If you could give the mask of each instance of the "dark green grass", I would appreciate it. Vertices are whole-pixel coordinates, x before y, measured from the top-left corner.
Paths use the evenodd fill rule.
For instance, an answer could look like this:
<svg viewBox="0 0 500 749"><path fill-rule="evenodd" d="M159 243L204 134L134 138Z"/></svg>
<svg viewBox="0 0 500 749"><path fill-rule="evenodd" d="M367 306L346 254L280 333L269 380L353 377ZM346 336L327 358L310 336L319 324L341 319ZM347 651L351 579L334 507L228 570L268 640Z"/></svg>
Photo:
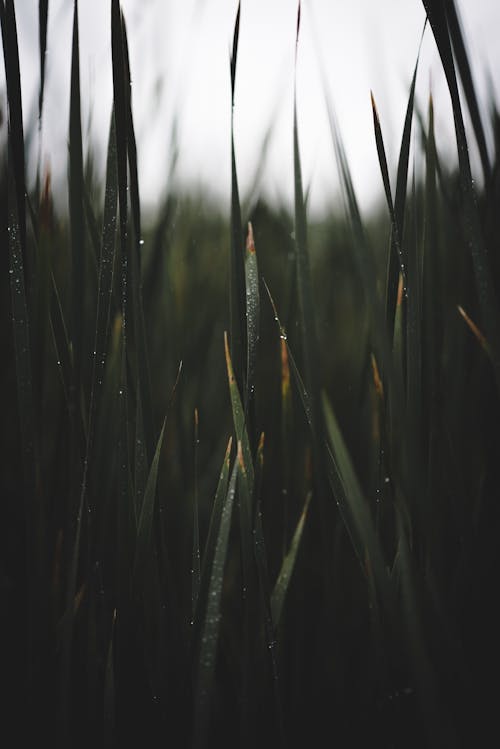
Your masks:
<svg viewBox="0 0 500 749"><path fill-rule="evenodd" d="M488 123L481 119L463 35L454 2L424 2L449 85L457 137L457 166L445 169L436 147L432 99L423 113L415 101L417 66L410 86L396 175L390 175L385 154L384 114L375 109L365 131L379 157L384 204L377 216L362 217L332 102L326 102L345 207L311 223L302 186L298 97L293 102L294 205L289 212L239 197L235 141L230 142L232 194L227 215L202 196L167 193L159 213L146 222L142 216L126 27L118 0L111 3L113 93L104 190L92 180L92 156L82 145L79 73L78 3L74 3L69 136L67 213L54 214L49 180L26 186L24 138L14 2L0 2L8 107L0 164L0 256L2 373L0 584L2 607L2 683L8 696L0 735L5 744L13 728L22 746L37 740L57 746L296 747L307 745L436 747L483 746L495 736L498 542L499 520L498 262L499 127L492 102L493 149L486 149ZM40 118L43 114L48 3L40 2ZM237 7L229 67L233 106L240 24L245 23L245 8ZM473 185L468 149L474 139L480 154L485 187ZM466 132L462 108L466 104L473 127Z"/></svg>

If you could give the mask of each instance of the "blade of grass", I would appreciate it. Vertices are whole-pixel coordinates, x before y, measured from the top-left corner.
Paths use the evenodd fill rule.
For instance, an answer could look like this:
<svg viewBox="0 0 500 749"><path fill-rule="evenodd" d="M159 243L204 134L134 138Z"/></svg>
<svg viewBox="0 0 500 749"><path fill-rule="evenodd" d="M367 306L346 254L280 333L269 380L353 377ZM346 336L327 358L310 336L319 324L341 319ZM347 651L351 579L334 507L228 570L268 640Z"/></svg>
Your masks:
<svg viewBox="0 0 500 749"><path fill-rule="evenodd" d="M296 277L300 316L301 338L305 377L305 383L308 390L317 430L321 431L322 427L319 408L318 357L311 276L310 270L307 231L307 221L302 182L302 173L299 144L297 109L297 91L296 82L297 60L301 12L301 5L299 1L297 17L295 60L294 105L293 140L294 197Z"/></svg>
<svg viewBox="0 0 500 749"><path fill-rule="evenodd" d="M21 90L18 43L15 9L13 0L6 0L0 4L0 16L7 91L9 126L11 159L13 164L14 188L17 206L19 230L19 241L23 256L23 263L27 263L25 198L26 194L25 171L25 156ZM30 279L30 269L25 267L26 278Z"/></svg>
<svg viewBox="0 0 500 749"><path fill-rule="evenodd" d="M241 5L239 2L234 29L232 50L230 58L231 86L231 230L230 259L230 325L231 357L234 363L236 382L241 393L246 393L245 372L245 359L247 348L245 302L246 298L245 287L245 271L242 224L234 144L234 114L236 70L240 21Z"/></svg>
<svg viewBox="0 0 500 749"><path fill-rule="evenodd" d="M174 385L154 454L150 468L138 523L135 556L133 568L133 588L137 594L141 583L140 577L146 568L146 561L151 550L155 501L160 457L168 415L179 381L182 369L182 362L181 362Z"/></svg>
<svg viewBox="0 0 500 749"><path fill-rule="evenodd" d="M111 9L112 64L113 78L113 99L115 119L117 152L118 196L120 219L119 227L120 231L121 279L121 297L124 346L127 347L128 297L127 281L128 275L128 251L127 240L128 210L127 147L126 73L124 56L122 19L119 0L112 0Z"/></svg>
<svg viewBox="0 0 500 749"><path fill-rule="evenodd" d="M45 82L45 68L47 41L47 28L48 14L49 0L39 0L39 41L40 63L40 78L39 101L39 120L41 121L42 117Z"/></svg>
<svg viewBox="0 0 500 749"><path fill-rule="evenodd" d="M193 510L193 538L192 561L191 573L192 585L191 597L192 609L192 620L194 621L199 593L201 577L200 548L199 519L198 475L199 432L199 421L198 410L195 408L194 417L194 487Z"/></svg>
<svg viewBox="0 0 500 749"><path fill-rule="evenodd" d="M325 415L325 423L331 446L325 440L324 447L326 454L326 468L331 489L355 552L367 577L373 576L379 594L387 612L392 612L394 607L386 569L379 540L376 534L370 512L363 494L344 441L330 405L324 395L323 400ZM316 435L316 426L308 392L303 381L289 346L287 342L287 352L291 370L311 432ZM283 333L274 302L264 281L279 329Z"/></svg>
<svg viewBox="0 0 500 749"><path fill-rule="evenodd" d="M470 163L468 147L450 38L447 8L442 0L423 0L423 4L428 16L445 74L450 95L454 119L459 165L460 183L463 202L463 225L472 260L478 298L481 309L483 327L487 338L491 344L497 387L500 391L500 313L492 275L490 261L482 233Z"/></svg>
<svg viewBox="0 0 500 749"><path fill-rule="evenodd" d="M86 494L89 465L93 457L94 435L97 414L100 408L109 335L111 302L113 287L113 282L116 242L117 202L117 170L116 133L114 117L112 112L110 126L107 157L106 180L103 222L98 282L96 322L92 360L92 368L89 413L83 477L81 493Z"/></svg>
<svg viewBox="0 0 500 749"><path fill-rule="evenodd" d="M213 558L210 564L210 579L208 588L207 603L203 616L202 633L197 665L197 674L195 692L195 709L193 733L193 749L200 749L208 745L208 726L210 707L210 701L212 690L220 626L222 589L235 494L238 468L238 461L235 459L221 516Z"/></svg>
<svg viewBox="0 0 500 749"><path fill-rule="evenodd" d="M256 565L267 652L269 658L270 672L272 678L276 728L278 733L280 747L285 747L285 739L282 703L279 687L279 675L277 653L276 625L273 619L270 582L267 556L262 523L261 500L260 494L264 459L264 435L262 432L256 454L256 466L254 490L254 496L250 495L248 475L240 442L238 448L238 459L239 467L238 484L243 506L250 508L255 500L255 508L253 528L253 554Z"/></svg>
<svg viewBox="0 0 500 749"><path fill-rule="evenodd" d="M149 472L137 529L137 536L133 574L133 587L136 593L139 593L139 589L141 585L141 578L146 566L146 560L151 549L154 511L160 455L162 446L167 419L167 416L165 416Z"/></svg>
<svg viewBox="0 0 500 749"><path fill-rule="evenodd" d="M71 704L70 698L71 690L71 676L72 654L74 638L74 622L77 609L75 605L77 588L78 567L80 558L84 505L84 498L82 494L80 500L75 522L74 537L71 553L67 583L65 613L63 620L61 637L62 641L61 648L61 656L59 674L59 685L57 719L57 742L59 746L68 746L70 738Z"/></svg>
<svg viewBox="0 0 500 749"><path fill-rule="evenodd" d="M243 455L247 469L251 492L253 491L254 477L254 472L252 455L247 431L245 421L245 416L237 383L232 363L229 347L227 334L225 331L224 336L224 340L226 363L228 377L230 396L234 426L238 443L241 442L242 446Z"/></svg>
<svg viewBox="0 0 500 749"><path fill-rule="evenodd" d="M37 630L41 631L44 623L40 621L40 597L44 597L45 591L42 585L42 544L44 539L39 536L43 531L40 496L35 496L38 451L36 441L36 418L34 397L31 340L27 289L26 246L26 223L24 142L17 33L15 11L13 2L0 3L0 16L6 77L9 125L8 132L7 183L7 224L12 325L16 366L16 378L22 458L22 479L26 525L26 640L25 660L22 667L26 675L29 701L33 701L34 675L34 652Z"/></svg>
<svg viewBox="0 0 500 749"><path fill-rule="evenodd" d="M260 302L258 268L252 225L249 221L246 245L245 266L246 304L247 336L247 362L246 379L245 410L250 419L250 410L249 405L253 398L255 383L255 376L259 335L260 313Z"/></svg>
<svg viewBox="0 0 500 749"><path fill-rule="evenodd" d="M84 230L85 232L83 192L84 188L81 119L79 47L78 0L74 0L72 51L69 132L69 202L71 237L71 261L72 265L71 276L71 324L70 328L73 362L73 379L70 390L71 408L74 413L79 404L82 375L83 354L85 282L86 272Z"/></svg>
<svg viewBox="0 0 500 749"><path fill-rule="evenodd" d="M281 447L282 475L282 486L281 490L283 505L283 556L285 556L288 542L288 516L289 494L291 486L291 457L292 451L291 438L293 425L292 422L292 396L290 384L290 370L289 366L286 340L280 336L281 366L281 433L280 437Z"/></svg>
<svg viewBox="0 0 500 749"><path fill-rule="evenodd" d="M202 594L208 587L208 573L211 562L215 550L216 540L219 527L229 479L230 461L230 457L232 445L232 436L227 445L225 456L220 473L212 510L207 537L203 554L201 570L201 577L199 601Z"/></svg>
<svg viewBox="0 0 500 749"><path fill-rule="evenodd" d="M308 509L312 496L312 492L309 492L306 498L303 509L295 530L288 552L284 558L275 584L271 596L272 618L276 627L279 625L286 596L295 565L304 527Z"/></svg>
<svg viewBox="0 0 500 749"><path fill-rule="evenodd" d="M479 151L483 172L486 184L490 183L491 173L491 168L484 129L482 121L466 47L456 3L452 0L448 0L446 6L448 26L455 56L473 127Z"/></svg>
<svg viewBox="0 0 500 749"><path fill-rule="evenodd" d="M137 352L137 368L143 408L144 429L148 456L152 453L153 445L153 422L151 388L146 329L144 314L141 269L141 259L143 243L142 235L136 140L133 120L131 96L131 78L128 47L128 42L125 21L122 15L123 57L124 61L126 88L127 130L127 148L130 179L130 199L135 242L135 252L131 254L130 272L132 299L134 319L134 335Z"/></svg>

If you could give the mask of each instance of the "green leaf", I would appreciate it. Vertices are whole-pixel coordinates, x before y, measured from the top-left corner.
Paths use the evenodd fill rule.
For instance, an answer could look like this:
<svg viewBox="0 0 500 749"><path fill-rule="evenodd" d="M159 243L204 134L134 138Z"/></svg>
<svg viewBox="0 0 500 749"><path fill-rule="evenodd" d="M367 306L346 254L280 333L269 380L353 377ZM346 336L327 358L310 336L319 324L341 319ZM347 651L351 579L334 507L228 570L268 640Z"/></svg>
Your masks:
<svg viewBox="0 0 500 749"><path fill-rule="evenodd" d="M230 251L230 325L231 357L234 363L234 370L237 384L240 392L245 393L245 360L247 348L246 333L246 307L245 266L243 242L243 234L234 143L234 105L235 81L240 19L240 4L239 4L234 28L233 45L230 61L232 106L231 115L231 228Z"/></svg>
<svg viewBox="0 0 500 749"><path fill-rule="evenodd" d="M72 407L76 407L80 394L80 386L82 378L84 323L85 319L84 310L86 266L85 258L84 186L82 144L80 88L79 49L78 0L74 1L71 77L69 136L69 196L72 258L71 285L71 319L70 332L74 364L73 371L72 395L76 400Z"/></svg>
<svg viewBox="0 0 500 749"><path fill-rule="evenodd" d="M238 443L241 442L243 455L248 475L250 489L250 493L253 493L254 475L253 461L245 420L245 416L240 395L233 368L228 342L227 333L224 333L224 339L226 362L232 411L234 426Z"/></svg>
<svg viewBox="0 0 500 749"><path fill-rule="evenodd" d="M45 67L47 44L47 32L48 12L49 0L39 0L39 41L40 63L40 77L39 100L39 119L42 120L43 105L45 82Z"/></svg>
<svg viewBox="0 0 500 749"><path fill-rule="evenodd" d="M194 490L193 513L193 538L192 561L191 573L192 585L191 599L192 605L192 617L194 621L200 588L201 580L200 547L199 520L198 476L199 429L199 423L198 410L195 408L194 417Z"/></svg>
<svg viewBox="0 0 500 749"><path fill-rule="evenodd" d="M222 511L213 558L210 565L210 579L208 589L207 602L202 621L202 631L197 666L197 673L195 693L195 710L193 734L193 749L200 749L207 745L207 737L209 715L220 626L221 612L221 599L224 574L235 494L239 461L235 460L233 465L227 493Z"/></svg>
<svg viewBox="0 0 500 749"><path fill-rule="evenodd" d="M248 404L253 395L255 384L255 376L259 336L260 314L260 301L258 267L252 225L249 221L246 246L245 265L246 299L247 347L246 404L246 410L248 414Z"/></svg>
<svg viewBox="0 0 500 749"><path fill-rule="evenodd" d="M273 589L271 598L272 614L272 618L275 626L278 627L281 617L282 611L289 585L295 565L305 523L308 508L313 494L309 492L306 498L305 503L291 542L289 550L283 560L280 571Z"/></svg>
<svg viewBox="0 0 500 749"><path fill-rule="evenodd" d="M497 387L500 391L500 312L487 249L484 242L471 169L466 134L450 37L449 20L449 2L445 3L441 0L422 0L426 10L440 56L450 95L454 119L459 165L460 182L463 204L463 227L468 245L470 249L476 284L476 288L482 316L482 324L485 334L491 345Z"/></svg>

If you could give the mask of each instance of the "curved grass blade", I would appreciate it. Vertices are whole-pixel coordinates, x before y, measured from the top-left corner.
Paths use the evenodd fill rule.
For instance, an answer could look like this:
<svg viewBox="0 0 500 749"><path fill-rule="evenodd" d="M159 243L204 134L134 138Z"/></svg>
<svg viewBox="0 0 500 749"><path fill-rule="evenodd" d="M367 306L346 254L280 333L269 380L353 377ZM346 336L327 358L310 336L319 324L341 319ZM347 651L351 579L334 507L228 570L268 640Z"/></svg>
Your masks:
<svg viewBox="0 0 500 749"><path fill-rule="evenodd" d="M231 447L232 449L232 437L230 437L228 443L224 459L220 473L210 520L208 532L202 559L201 574L200 593L198 600L202 597L202 593L208 588L208 579L207 575L214 552L223 506L227 492L229 478Z"/></svg>
<svg viewBox="0 0 500 749"><path fill-rule="evenodd" d="M144 571L147 558L151 550L153 522L155 501L160 455L163 442L167 416L165 416L149 472L141 510L138 523L136 547L133 574L133 586L138 592L138 588L141 584L140 577Z"/></svg>
<svg viewBox="0 0 500 749"><path fill-rule="evenodd" d="M246 306L247 334L247 363L245 407L246 413L250 416L249 404L252 400L255 384L255 376L259 335L260 311L260 302L258 268L252 225L249 221L246 245L245 266Z"/></svg>
<svg viewBox="0 0 500 749"><path fill-rule="evenodd" d="M272 592L271 598L272 618L275 626L277 627L280 621L283 607L291 578L295 565L304 527L308 509L312 496L312 492L309 492L306 498L303 509L295 530L290 546L289 550L283 560L280 571Z"/></svg>
<svg viewBox="0 0 500 749"><path fill-rule="evenodd" d="M239 33L241 5L239 2L234 29L233 44L230 60L231 84L231 226L230 261L230 323L231 357L234 363L234 369L237 385L241 393L246 393L245 380L245 360L247 348L246 333L246 310L245 269L243 239L243 233L234 144L234 117L235 83Z"/></svg>
<svg viewBox="0 0 500 749"><path fill-rule="evenodd" d="M325 396L323 400L326 426L331 445L331 449L326 439L323 444L326 452L326 469L331 489L355 552L363 569L368 577L373 576L378 592L388 611L393 611L393 601L380 544L376 534L371 516L338 425ZM287 350L290 367L304 410L313 437L317 434L314 416L309 396L289 346L287 342ZM274 312L275 318L282 334L283 330L273 301L268 288L264 281Z"/></svg>
<svg viewBox="0 0 500 749"><path fill-rule="evenodd" d="M301 343L306 386L308 390L317 430L321 431L322 427L319 406L318 355L311 276L309 261L306 208L304 200L298 130L296 81L298 44L300 28L301 6L299 1L297 15L296 45L295 54L294 109L293 130L294 205L296 276L300 315Z"/></svg>
<svg viewBox="0 0 500 749"><path fill-rule="evenodd" d="M75 605L77 589L77 580L83 521L84 498L82 493L76 517L74 541L71 556L67 583L65 612L62 622L62 641L59 677L59 685L57 720L57 731L58 745L67 746L70 742L69 730L70 726L70 688L72 653L74 637L74 621L77 610Z"/></svg>
<svg viewBox="0 0 500 749"><path fill-rule="evenodd" d="M52 291L50 318L50 324L53 343L59 373L68 410L70 406L69 399L69 388L73 376L71 370L72 365L69 338L63 312L57 285L53 273L51 273Z"/></svg>
<svg viewBox="0 0 500 749"><path fill-rule="evenodd" d="M478 298L481 310L484 332L491 345L497 387L500 391L500 313L488 254L482 233L470 163L468 147L455 67L452 51L446 6L442 0L422 0L429 19L444 71L450 95L454 119L459 165L460 183L463 202L463 225L472 260Z"/></svg>
<svg viewBox="0 0 500 749"><path fill-rule="evenodd" d="M282 704L279 688L279 676L277 654L276 624L273 618L271 596L271 590L266 549L262 524L260 493L264 459L264 434L261 434L256 454L256 466L254 492L256 503L255 518L252 532L252 519L250 519L250 542L253 536L253 552L251 556L255 559L266 643L273 685L273 690L275 713L275 720L279 738L280 746L285 746ZM249 480L240 442L238 448L238 461L239 465L238 484L242 506L250 511L254 500L254 496L249 493ZM244 519L245 527L241 530L248 533L248 519ZM251 554L251 550L244 550L243 555Z"/></svg>
<svg viewBox="0 0 500 749"><path fill-rule="evenodd" d="M407 289L407 261L403 245L405 209L408 175L409 156L414 105L415 88L421 47L427 20L424 25L411 84L405 118L398 162L395 197L393 204L386 158L380 122L373 94L371 95L376 142L386 197L391 219L391 240L387 267L386 290L386 315L391 337L393 333L399 275L403 276L403 288Z"/></svg>
<svg viewBox="0 0 500 749"><path fill-rule="evenodd" d="M200 588L201 576L200 551L199 516L198 475L199 432L199 421L198 410L195 408L194 417L194 490L193 513L193 539L192 562L191 574L192 582L192 592L191 596L192 608L192 619L194 620Z"/></svg>
<svg viewBox="0 0 500 749"><path fill-rule="evenodd" d="M40 63L40 78L39 101L39 120L41 121L42 118L45 81L47 38L47 30L48 14L49 0L39 0L39 41Z"/></svg>
<svg viewBox="0 0 500 749"><path fill-rule="evenodd" d="M110 126L107 159L105 196L102 235L99 267L97 300L96 323L92 361L92 371L86 447L85 453L84 470L81 492L86 495L89 465L92 459L92 455L97 414L100 409L105 366L107 355L107 345L109 337L111 302L113 287L113 282L116 242L117 202L117 167L116 134L114 116L112 112Z"/></svg>
<svg viewBox="0 0 500 749"><path fill-rule="evenodd" d="M457 305L457 309L462 318L465 322L467 326L482 348L489 358L491 359L491 347L487 340L483 334L469 316L466 312L461 305Z"/></svg>
<svg viewBox="0 0 500 749"><path fill-rule="evenodd" d="M19 241L25 266L27 262L25 198L26 194L25 171L25 156L21 88L17 31L15 9L13 0L6 0L0 3L0 18L7 90L9 129L10 155L12 162L12 171L14 179L13 187L17 205L17 220L19 227ZM26 279L30 278L30 269L25 267Z"/></svg>
<svg viewBox="0 0 500 749"><path fill-rule="evenodd" d="M135 496L134 509L136 528L142 505L147 482L148 470L148 464L145 444L143 422L142 400L139 387L137 383L136 408L134 466L134 492Z"/></svg>
<svg viewBox="0 0 500 749"><path fill-rule="evenodd" d="M36 435L36 418L33 383L33 368L28 298L27 297L28 277L26 265L26 201L23 125L16 23L14 6L11 1L0 5L0 16L6 76L9 119L7 173L7 222L10 288L13 333L22 457L22 477L20 481L23 486L26 535L26 650L22 668L26 670L28 692L30 701L36 696L30 692L34 686L34 649L37 633L43 625L40 621L44 594L42 557L43 529L40 497L35 495L38 454Z"/></svg>
<svg viewBox="0 0 500 749"><path fill-rule="evenodd" d="M423 632L422 614L423 608L417 597L414 565L403 519L398 507L396 509L398 548L395 563L401 586L401 605L406 631L410 664L414 674L421 711L430 747L454 746L458 737L449 735L451 725L439 694L436 676L430 659Z"/></svg>
<svg viewBox="0 0 500 749"><path fill-rule="evenodd" d="M83 352L85 283L86 271L84 234L85 230L83 193L84 187L81 119L79 47L78 0L74 1L71 76L69 138L69 199L72 255L71 286L71 325L70 330L73 359L73 380L70 392L75 401L71 406L72 410L76 410L80 395L80 386L82 375Z"/></svg>
<svg viewBox="0 0 500 749"><path fill-rule="evenodd" d="M243 455L247 471L250 484L250 493L253 493L254 477L254 472L252 455L245 421L245 416L230 354L227 334L225 331L224 336L225 353L230 395L233 417L234 426L238 443L241 442Z"/></svg>
<svg viewBox="0 0 500 749"><path fill-rule="evenodd" d="M135 555L133 570L133 587L137 593L141 582L140 577L145 571L147 559L151 551L152 533L159 463L161 451L168 414L171 405L178 385L182 369L181 361L178 371L159 437L149 472L138 522Z"/></svg>
<svg viewBox="0 0 500 749"><path fill-rule="evenodd" d="M348 532L355 544L354 548L370 583L374 584L387 613L394 613L394 604L392 592L389 586L389 579L379 539L376 533L371 513L363 493L340 429L331 406L325 394L324 398L325 418L330 444L327 444L327 453L329 457L329 466L332 478L332 489L337 488L336 500L344 505L343 510L344 519L348 522ZM341 486L342 492L337 491Z"/></svg>
<svg viewBox="0 0 500 749"><path fill-rule="evenodd" d="M115 118L117 154L118 188L118 199L120 218L121 290L122 321L125 348L127 344L128 303L127 298L128 260L127 233L128 218L127 139L126 72L124 56L122 18L119 0L112 0L111 9L112 68L113 74L113 98Z"/></svg>
<svg viewBox="0 0 500 749"><path fill-rule="evenodd" d="M466 98L467 104L479 151L484 176L486 184L490 183L491 173L491 167L487 148L486 139L469 61L456 3L452 0L448 0L446 8L449 31L464 93Z"/></svg>
<svg viewBox="0 0 500 749"><path fill-rule="evenodd" d="M210 579L209 583L206 608L203 616L202 633L197 666L197 673L195 693L195 710L193 734L193 749L201 749L207 745L208 740L207 733L212 689L220 626L222 589L235 494L238 469L238 461L235 459L221 516L213 558L210 564Z"/></svg>
<svg viewBox="0 0 500 749"><path fill-rule="evenodd" d="M130 200L135 243L135 250L130 259L130 273L132 300L134 320L134 335L137 352L137 370L142 401L144 425L147 453L151 455L153 448L153 427L152 404L148 349L147 345L146 326L144 316L141 269L142 234L136 140L133 120L131 96L131 77L129 60L128 43L125 20L122 15L123 56L124 62L126 87L127 131L127 150L130 180Z"/></svg>

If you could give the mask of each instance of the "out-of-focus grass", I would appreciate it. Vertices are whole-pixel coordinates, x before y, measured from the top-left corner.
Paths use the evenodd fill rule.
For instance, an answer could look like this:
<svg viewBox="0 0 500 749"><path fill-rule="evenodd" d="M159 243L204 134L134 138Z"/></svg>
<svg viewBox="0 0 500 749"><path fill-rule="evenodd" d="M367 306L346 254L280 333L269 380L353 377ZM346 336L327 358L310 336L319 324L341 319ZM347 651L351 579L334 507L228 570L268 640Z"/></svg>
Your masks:
<svg viewBox="0 0 500 749"><path fill-rule="evenodd" d="M67 215L53 212L49 173L26 190L14 2L0 3L10 129L0 156L0 284L2 512L0 585L3 606L2 679L10 696L6 713L22 742L40 736L61 746L177 745L298 746L323 738L343 746L481 746L494 724L495 589L498 560L499 397L497 364L498 220L498 116L492 107L495 150L488 150L454 2L424 2L450 87L457 134L458 166L445 170L436 147L432 99L427 112L415 111L413 78L396 174L391 176L385 159L384 116L374 108L375 137L387 206L372 218L361 215L332 104L328 107L346 210L309 222L302 189L299 129L294 120L295 206L289 213L253 199L249 216L240 202L234 147L231 143L232 195L229 216L202 195L180 196L168 191L159 214L146 223L141 215L126 29L119 2L111 3L113 95L105 190L93 180L92 153L83 153L80 121L78 3L74 4ZM486 180L479 192L472 182L466 147L476 139ZM48 3L40 2L41 82L38 109L43 116L44 68ZM229 66L233 96L237 84L238 10ZM466 134L456 76L461 80L474 128ZM417 133L414 165L409 160L410 129Z"/></svg>

